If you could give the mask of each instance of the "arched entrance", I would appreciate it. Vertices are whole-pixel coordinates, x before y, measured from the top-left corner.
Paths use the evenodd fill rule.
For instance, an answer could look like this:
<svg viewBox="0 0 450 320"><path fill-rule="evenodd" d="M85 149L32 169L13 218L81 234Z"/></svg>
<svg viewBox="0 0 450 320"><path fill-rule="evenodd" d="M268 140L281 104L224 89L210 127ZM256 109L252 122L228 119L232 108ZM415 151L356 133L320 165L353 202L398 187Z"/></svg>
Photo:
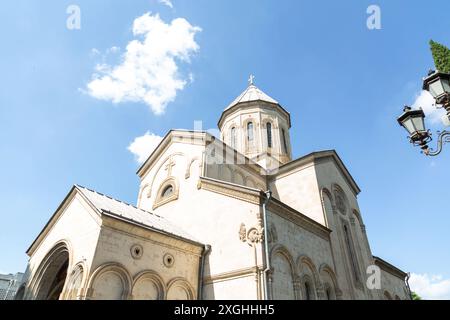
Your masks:
<svg viewBox="0 0 450 320"><path fill-rule="evenodd" d="M35 293L35 299L40 300L58 300L63 290L67 277L67 273L69 265L69 250L65 242L61 242L52 249L43 260L36 273L36 278L34 286L36 288Z"/></svg>

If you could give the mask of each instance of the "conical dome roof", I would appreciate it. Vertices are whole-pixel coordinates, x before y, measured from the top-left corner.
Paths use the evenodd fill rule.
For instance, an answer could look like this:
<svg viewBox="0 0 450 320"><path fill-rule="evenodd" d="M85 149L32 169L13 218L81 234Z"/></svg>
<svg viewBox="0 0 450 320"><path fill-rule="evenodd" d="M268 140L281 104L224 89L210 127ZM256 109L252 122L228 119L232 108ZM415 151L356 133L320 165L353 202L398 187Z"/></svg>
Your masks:
<svg viewBox="0 0 450 320"><path fill-rule="evenodd" d="M255 84L250 84L232 103L228 105L228 107L224 110L226 110L240 103L255 101L263 101L275 104L279 104L278 103L277 101L266 94L261 90L254 85Z"/></svg>

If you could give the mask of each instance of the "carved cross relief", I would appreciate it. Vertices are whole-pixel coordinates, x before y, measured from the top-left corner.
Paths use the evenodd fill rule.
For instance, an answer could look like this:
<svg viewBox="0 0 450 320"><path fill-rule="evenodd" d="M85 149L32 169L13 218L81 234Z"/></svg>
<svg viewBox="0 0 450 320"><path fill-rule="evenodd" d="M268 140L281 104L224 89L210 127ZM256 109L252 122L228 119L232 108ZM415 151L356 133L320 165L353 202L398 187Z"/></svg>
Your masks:
<svg viewBox="0 0 450 320"><path fill-rule="evenodd" d="M167 177L170 177L172 174L172 170L176 163L174 161L172 157L170 157L167 164L165 166L165 170L166 170L168 174L167 173Z"/></svg>

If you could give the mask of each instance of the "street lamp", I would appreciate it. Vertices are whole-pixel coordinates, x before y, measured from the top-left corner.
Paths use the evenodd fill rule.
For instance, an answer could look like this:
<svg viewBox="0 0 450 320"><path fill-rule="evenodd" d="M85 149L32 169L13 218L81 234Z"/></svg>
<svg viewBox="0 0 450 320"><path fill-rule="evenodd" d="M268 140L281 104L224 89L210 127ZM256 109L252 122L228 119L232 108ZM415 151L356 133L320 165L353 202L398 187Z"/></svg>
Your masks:
<svg viewBox="0 0 450 320"><path fill-rule="evenodd" d="M410 142L415 145L420 146L422 150L426 153L428 149L427 143L431 141L431 135L429 131L430 130L426 130L424 121L425 115L421 108L417 110L412 110L410 106L405 106L403 110L403 114L399 116L397 120L399 124L405 128L409 135Z"/></svg>
<svg viewBox="0 0 450 320"><path fill-rule="evenodd" d="M428 144L432 139L432 135L429 130L426 129L424 119L425 119L425 115L422 109L412 110L409 106L405 106L402 114L397 119L398 123L407 130L409 137L411 143L416 146L420 146L424 154L428 156L435 156L441 153L444 144L450 141L450 131L436 132L438 133L437 150L429 149ZM430 71L427 77L423 81L423 89L429 92L433 97L438 105L441 105L447 112L447 116L450 121L450 74L437 71Z"/></svg>
<svg viewBox="0 0 450 320"><path fill-rule="evenodd" d="M450 74L445 73L437 71L430 71L428 76L423 80L423 90L429 91L430 93L436 101L436 103L445 107L447 111L450 106Z"/></svg>

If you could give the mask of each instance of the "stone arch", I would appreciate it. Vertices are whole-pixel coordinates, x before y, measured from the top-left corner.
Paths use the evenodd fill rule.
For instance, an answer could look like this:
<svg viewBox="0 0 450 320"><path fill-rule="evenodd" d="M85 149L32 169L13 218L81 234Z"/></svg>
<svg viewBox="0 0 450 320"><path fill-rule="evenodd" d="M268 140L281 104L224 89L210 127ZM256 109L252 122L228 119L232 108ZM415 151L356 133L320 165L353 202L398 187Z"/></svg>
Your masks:
<svg viewBox="0 0 450 320"><path fill-rule="evenodd" d="M145 197L146 193L148 195L150 194L147 192L145 192L148 187L149 189L149 183L144 184L141 188L140 188L138 196L138 204L139 206L142 200L142 196L144 195Z"/></svg>
<svg viewBox="0 0 450 320"><path fill-rule="evenodd" d="M298 268L301 279L303 280L306 275L308 275L311 279L312 284L313 288L313 292L320 298L321 298L322 285L319 274L315 265L311 258L310 258L306 255L300 255L297 260L296 264ZM304 287L304 280L303 282L302 281Z"/></svg>
<svg viewBox="0 0 450 320"><path fill-rule="evenodd" d="M325 223L327 227L330 227L330 224L334 222L333 218L335 213L336 213L333 201L333 197L331 193L327 188L323 187L321 190L321 201L323 214Z"/></svg>
<svg viewBox="0 0 450 320"><path fill-rule="evenodd" d="M167 293L166 298L169 300L194 300L194 290L190 283L185 279L183 278L173 278L167 285Z"/></svg>
<svg viewBox="0 0 450 320"><path fill-rule="evenodd" d="M178 199L179 195L179 186L178 179L175 179L177 178L171 176L162 181L157 191L153 206L152 208L153 210L160 206L161 206L167 203ZM173 188L172 189L172 193L170 195L166 196L163 195L164 191L169 187Z"/></svg>
<svg viewBox="0 0 450 320"><path fill-rule="evenodd" d="M133 300L162 300L165 298L166 290L163 280L159 274L151 270L140 272L136 277L133 282L132 289L132 296Z"/></svg>
<svg viewBox="0 0 450 320"><path fill-rule="evenodd" d="M64 300L77 300L83 287L87 279L87 274L86 267L84 262L78 262L72 269L69 276L68 275L67 286L65 291Z"/></svg>
<svg viewBox="0 0 450 320"><path fill-rule="evenodd" d="M228 124L226 128L222 133L223 136L222 139L224 141L230 146L232 146L232 136L231 132L232 128L235 128L236 141L236 145L235 147L236 149L239 140L240 134L240 126L233 120Z"/></svg>
<svg viewBox="0 0 450 320"><path fill-rule="evenodd" d="M360 214L356 209L352 209L352 216L354 216L359 223L359 226L362 226L363 224L362 218Z"/></svg>
<svg viewBox="0 0 450 320"><path fill-rule="evenodd" d="M314 281L309 274L305 274L300 277L300 285L301 295L303 298L303 300L316 300L317 298L316 288L314 284Z"/></svg>
<svg viewBox="0 0 450 320"><path fill-rule="evenodd" d="M30 283L30 298L38 300L54 300L59 299L59 297L64 290L67 278L68 270L72 262L72 248L68 240L61 240L52 247L41 262Z"/></svg>
<svg viewBox="0 0 450 320"><path fill-rule="evenodd" d="M262 134L263 139L265 148L269 148L268 142L268 136L267 125L270 124L271 128L271 142L272 146L270 148L272 149L276 148L275 137L275 132L277 129L277 127L273 118L271 117L264 117L262 120L261 126Z"/></svg>
<svg viewBox="0 0 450 320"><path fill-rule="evenodd" d="M201 171L201 162L199 157L193 157L189 162L186 168L185 177L185 179L189 179L191 175L191 169L193 165L197 160L199 163L200 173Z"/></svg>
<svg viewBox="0 0 450 320"><path fill-rule="evenodd" d="M257 140L259 135L257 133L258 123L256 117L250 116L243 121L243 127L242 125L243 131L243 135L245 143L244 142L245 150L249 152L251 148L256 148L257 144L258 146L258 142ZM253 144L249 146L248 139L248 134L249 136L248 127L249 123L253 123L253 133L252 131L253 137Z"/></svg>
<svg viewBox="0 0 450 320"><path fill-rule="evenodd" d="M333 300L335 299L340 300L342 295L341 291L338 284L337 278L332 268L328 265L324 263L319 268L319 274L324 288L325 298L326 299ZM330 293L326 293L329 288L331 291Z"/></svg>
<svg viewBox="0 0 450 320"><path fill-rule="evenodd" d="M292 300L296 298L296 293L294 285L294 281L297 277L295 270L295 265L292 257L290 253L287 248L281 245L275 245L271 251L270 256L272 270L271 279L272 279L271 284L272 298L276 300Z"/></svg>
<svg viewBox="0 0 450 320"><path fill-rule="evenodd" d="M91 298L95 300L127 300L131 291L131 284L132 282L131 277L125 267L118 263L107 263L97 268L92 274L87 287L92 290Z"/></svg>

